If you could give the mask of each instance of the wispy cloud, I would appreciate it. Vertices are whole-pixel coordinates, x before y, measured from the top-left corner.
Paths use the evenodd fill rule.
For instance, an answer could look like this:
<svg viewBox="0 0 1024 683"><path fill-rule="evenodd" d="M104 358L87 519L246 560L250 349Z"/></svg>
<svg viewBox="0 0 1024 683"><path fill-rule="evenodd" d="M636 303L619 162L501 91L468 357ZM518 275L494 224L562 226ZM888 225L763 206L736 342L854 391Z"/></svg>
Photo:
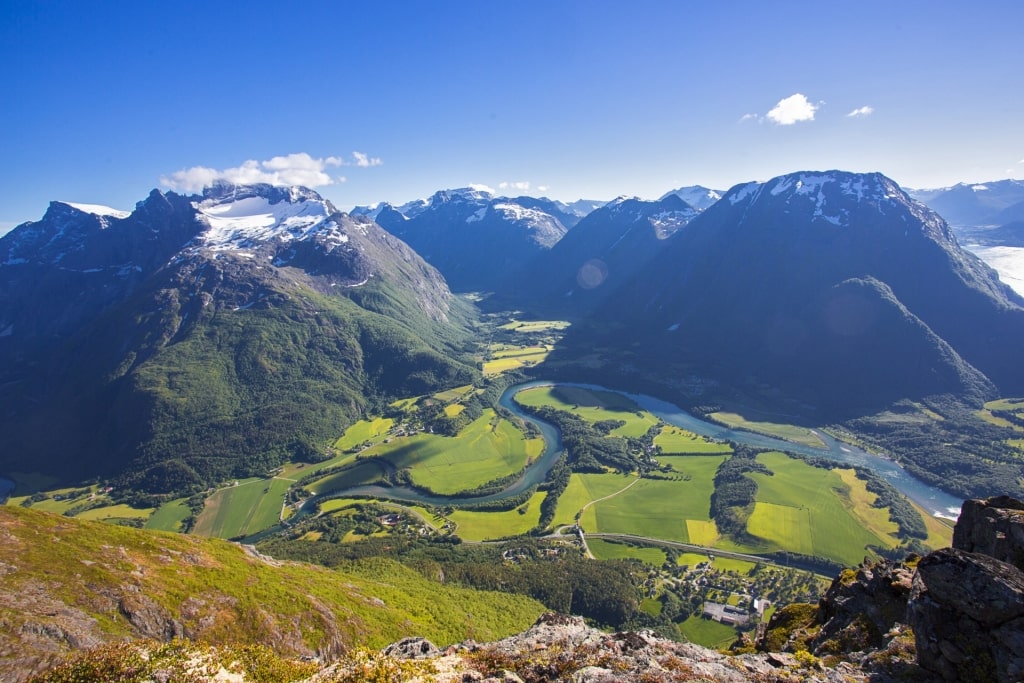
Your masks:
<svg viewBox="0 0 1024 683"><path fill-rule="evenodd" d="M352 155L355 161L354 164L358 167L370 167L381 166L383 163L381 159L376 157L370 157L366 154L358 151L353 151Z"/></svg>
<svg viewBox="0 0 1024 683"><path fill-rule="evenodd" d="M742 123L749 121L756 121L762 118L757 114L752 113L748 113L739 118L739 122Z"/></svg>
<svg viewBox="0 0 1024 683"><path fill-rule="evenodd" d="M273 185L300 185L312 188L345 182L345 178L341 176L332 177L325 169L344 165L344 161L339 157L314 158L305 152L274 157L265 161L249 160L237 167L218 170L209 167L197 166L181 170L160 178L160 183L168 188L184 191L197 191L218 181L224 181L237 184L267 183Z"/></svg>
<svg viewBox="0 0 1024 683"><path fill-rule="evenodd" d="M873 107L867 105L854 109L845 116L854 118L861 117L865 117L871 115L874 111Z"/></svg>
<svg viewBox="0 0 1024 683"><path fill-rule="evenodd" d="M814 120L815 113L820 105L812 103L802 93L797 93L779 101L766 115L767 118L778 125L792 125L799 122Z"/></svg>
<svg viewBox="0 0 1024 683"><path fill-rule="evenodd" d="M499 189L505 190L506 189L512 189L522 191L528 191L532 184L528 181L524 181L512 182L504 181L498 184Z"/></svg>

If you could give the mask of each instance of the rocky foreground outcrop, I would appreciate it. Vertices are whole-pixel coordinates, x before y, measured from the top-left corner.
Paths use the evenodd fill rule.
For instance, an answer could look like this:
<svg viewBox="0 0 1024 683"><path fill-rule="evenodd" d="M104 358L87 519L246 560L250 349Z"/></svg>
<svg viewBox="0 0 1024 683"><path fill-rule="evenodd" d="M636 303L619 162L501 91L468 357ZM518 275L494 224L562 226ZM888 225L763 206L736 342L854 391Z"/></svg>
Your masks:
<svg viewBox="0 0 1024 683"><path fill-rule="evenodd" d="M908 605L907 622L914 632L919 665L948 681L974 681L993 680L1010 683L1024 680L1024 570L1024 503L1010 498L996 498L985 501L966 501L955 531L952 548L940 550L925 557L918 564Z"/></svg>
<svg viewBox="0 0 1024 683"><path fill-rule="evenodd" d="M761 650L808 651L828 663L841 659L856 665L877 680L897 679L1020 683L1024 676L1024 503L1010 497L966 501L954 532L953 547L936 551L922 558L913 556L902 563L884 561L863 564L857 570L846 570L837 577L817 607L792 605L778 611L756 643Z"/></svg>

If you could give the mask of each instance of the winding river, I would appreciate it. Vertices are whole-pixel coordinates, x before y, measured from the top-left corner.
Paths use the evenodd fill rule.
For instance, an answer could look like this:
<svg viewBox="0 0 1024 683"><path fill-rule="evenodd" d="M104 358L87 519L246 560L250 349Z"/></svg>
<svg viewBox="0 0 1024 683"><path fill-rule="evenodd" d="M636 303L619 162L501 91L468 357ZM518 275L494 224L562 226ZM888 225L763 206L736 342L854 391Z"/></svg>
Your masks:
<svg viewBox="0 0 1024 683"><path fill-rule="evenodd" d="M669 403L650 396L628 393L593 385L539 380L511 386L499 398L500 405L538 428L545 440L545 449L541 457L528 467L521 477L500 492L472 498L424 494L408 487L396 486L363 485L329 493L330 497L368 496L426 505L471 504L493 502L517 495L544 481L562 451L561 435L557 428L523 411L514 400L515 394L531 388L561 385L622 394L666 423L715 439L727 440L760 448L768 448L825 458L845 464L863 467L876 473L932 515L955 519L959 512L962 500L916 479L893 461L839 441L822 432L814 432L825 446L818 448L744 430L731 428L702 420Z"/></svg>

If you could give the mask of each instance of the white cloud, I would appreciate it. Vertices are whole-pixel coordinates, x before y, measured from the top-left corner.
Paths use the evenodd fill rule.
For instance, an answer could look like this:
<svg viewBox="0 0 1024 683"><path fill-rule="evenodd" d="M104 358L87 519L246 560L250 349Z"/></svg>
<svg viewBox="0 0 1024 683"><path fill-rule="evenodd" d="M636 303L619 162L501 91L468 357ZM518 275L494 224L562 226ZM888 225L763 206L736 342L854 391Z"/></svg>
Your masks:
<svg viewBox="0 0 1024 683"><path fill-rule="evenodd" d="M779 101L767 114L767 118L779 125L791 125L799 122L814 120L814 115L820 105L813 104L802 93L797 93Z"/></svg>
<svg viewBox="0 0 1024 683"><path fill-rule="evenodd" d="M527 191L530 189L531 183L528 181L510 182L504 181L499 184L499 189L512 189L522 191Z"/></svg>
<svg viewBox="0 0 1024 683"><path fill-rule="evenodd" d="M355 165L359 167L370 167L381 166L383 162L380 158L374 157L369 157L367 154L353 150L352 155L355 160Z"/></svg>
<svg viewBox="0 0 1024 683"><path fill-rule="evenodd" d="M850 112L845 116L849 117L865 117L871 115L874 111L873 107L866 105L861 107L857 108Z"/></svg>
<svg viewBox="0 0 1024 683"><path fill-rule="evenodd" d="M495 194L494 189L489 186L485 184L477 183L471 183L468 187L473 190L482 192L486 192L490 194Z"/></svg>
<svg viewBox="0 0 1024 683"><path fill-rule="evenodd" d="M544 185L536 187L538 188L536 189L541 192L547 192L549 188L548 186L542 186Z"/></svg>
<svg viewBox="0 0 1024 683"><path fill-rule="evenodd" d="M743 115L739 120L740 123L746 122L748 121L761 119L757 114L749 113Z"/></svg>
<svg viewBox="0 0 1024 683"><path fill-rule="evenodd" d="M340 166L345 163L338 157L314 158L304 152L275 157L265 161L247 160L238 167L219 170L201 166L184 169L160 178L160 184L175 190L188 191L197 191L217 181L224 181L237 184L267 183L273 185L300 185L313 188L345 181L343 177L333 178L324 170L331 166Z"/></svg>

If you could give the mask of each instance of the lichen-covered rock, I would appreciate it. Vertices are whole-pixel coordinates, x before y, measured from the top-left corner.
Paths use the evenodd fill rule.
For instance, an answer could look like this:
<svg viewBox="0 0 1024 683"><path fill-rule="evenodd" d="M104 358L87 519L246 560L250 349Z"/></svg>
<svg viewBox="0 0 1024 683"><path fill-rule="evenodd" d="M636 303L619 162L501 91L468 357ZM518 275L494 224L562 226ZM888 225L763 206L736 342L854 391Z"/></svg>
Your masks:
<svg viewBox="0 0 1024 683"><path fill-rule="evenodd" d="M974 681L990 680L1009 683L1024 680L1024 573L1012 565L985 555L949 548L927 555L918 565L908 607L908 623L914 631L919 665L949 681L969 680Z"/></svg>
<svg viewBox="0 0 1024 683"><path fill-rule="evenodd" d="M815 654L820 655L855 652L884 647L889 633L897 623L904 621L907 602L911 589L914 569L903 563L882 560L875 563L865 563L856 570L846 569L834 580L819 604L816 622L822 625L818 634L813 638L811 646Z"/></svg>
<svg viewBox="0 0 1024 683"><path fill-rule="evenodd" d="M952 547L964 551L983 554L1013 565L1024 571L1024 502L1005 496L1001 496L982 500L969 500L964 502L958 522L954 530Z"/></svg>
<svg viewBox="0 0 1024 683"><path fill-rule="evenodd" d="M421 637L408 637L390 645L384 650L384 654L391 657L399 659L418 659L438 656L441 652L435 645L425 638Z"/></svg>

